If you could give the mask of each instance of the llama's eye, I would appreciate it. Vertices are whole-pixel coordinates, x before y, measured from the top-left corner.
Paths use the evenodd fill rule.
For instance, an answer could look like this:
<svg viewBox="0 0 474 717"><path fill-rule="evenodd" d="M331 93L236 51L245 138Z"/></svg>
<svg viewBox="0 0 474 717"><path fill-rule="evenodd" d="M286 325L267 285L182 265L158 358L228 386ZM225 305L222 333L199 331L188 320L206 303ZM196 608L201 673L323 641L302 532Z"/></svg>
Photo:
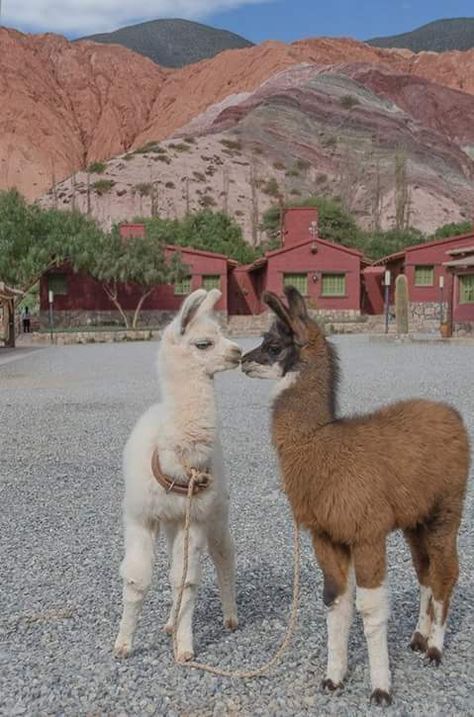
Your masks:
<svg viewBox="0 0 474 717"><path fill-rule="evenodd" d="M208 340L203 340L195 342L195 346L200 350L205 350L209 348L213 345L213 342Z"/></svg>
<svg viewBox="0 0 474 717"><path fill-rule="evenodd" d="M269 347L268 352L273 356L277 356L280 352L280 347L276 345L274 345Z"/></svg>

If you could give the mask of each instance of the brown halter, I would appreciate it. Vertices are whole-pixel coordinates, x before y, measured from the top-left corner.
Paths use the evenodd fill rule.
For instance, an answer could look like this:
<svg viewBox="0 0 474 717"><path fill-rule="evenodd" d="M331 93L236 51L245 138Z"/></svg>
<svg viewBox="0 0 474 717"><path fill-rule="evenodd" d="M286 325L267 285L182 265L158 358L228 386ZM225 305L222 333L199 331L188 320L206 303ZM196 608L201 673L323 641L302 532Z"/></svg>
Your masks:
<svg viewBox="0 0 474 717"><path fill-rule="evenodd" d="M153 474L158 483L165 489L167 493L175 493L183 496L187 496L188 490L188 483L180 483L166 475L162 471L157 448L152 453L151 466ZM189 468L187 466L185 470L188 481L192 476L195 481L193 488L193 495L196 495L204 491L210 484L211 480L211 476L209 472L194 468Z"/></svg>

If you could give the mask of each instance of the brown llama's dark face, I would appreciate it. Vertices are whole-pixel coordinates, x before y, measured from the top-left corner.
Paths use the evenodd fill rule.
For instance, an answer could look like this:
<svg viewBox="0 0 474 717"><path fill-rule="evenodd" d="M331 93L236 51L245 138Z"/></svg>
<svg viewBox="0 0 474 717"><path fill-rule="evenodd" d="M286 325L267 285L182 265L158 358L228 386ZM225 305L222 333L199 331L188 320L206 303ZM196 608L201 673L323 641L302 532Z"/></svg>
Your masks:
<svg viewBox="0 0 474 717"><path fill-rule="evenodd" d="M283 323L277 320L273 324L269 331L264 334L262 342L259 346L243 356L241 364L242 371L249 377L254 378L280 379L290 372L298 370L299 358L299 347L295 344L293 335Z"/></svg>
<svg viewBox="0 0 474 717"><path fill-rule="evenodd" d="M250 377L280 379L289 373L299 370L301 348L306 344L306 324L308 317L304 300L297 290L291 287L286 287L285 292L288 302L288 307L274 294L268 291L264 295L264 300L277 317L270 330L263 336L263 340L260 346L244 355L242 359L242 371Z"/></svg>

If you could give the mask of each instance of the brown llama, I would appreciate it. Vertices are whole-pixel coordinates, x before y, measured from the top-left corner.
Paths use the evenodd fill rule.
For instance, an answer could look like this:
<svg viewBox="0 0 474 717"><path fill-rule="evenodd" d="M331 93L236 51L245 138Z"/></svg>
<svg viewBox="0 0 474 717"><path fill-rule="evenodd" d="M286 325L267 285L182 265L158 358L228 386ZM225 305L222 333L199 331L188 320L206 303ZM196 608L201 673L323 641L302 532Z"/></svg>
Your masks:
<svg viewBox="0 0 474 717"><path fill-rule="evenodd" d="M264 300L278 317L260 346L242 357L242 369L248 376L281 379L273 407L272 437L279 459L283 483L296 521L311 533L314 550L324 578L323 600L327 608L328 644L327 672L323 687L332 691L341 686L347 667L347 646L352 614L354 572L356 585L356 605L362 616L368 650L373 702L390 704L391 686L387 642L389 599L385 578L385 537L393 530L402 529L410 548L421 591L419 617L411 642L412 649L425 652L429 663L440 664L449 603L458 575L457 538L469 468L469 447L467 434L460 415L448 405L424 400L401 401L360 417L336 418L337 356L334 347L327 342L317 323L308 316L304 300L294 288L286 288L287 306L273 293L265 293Z"/></svg>

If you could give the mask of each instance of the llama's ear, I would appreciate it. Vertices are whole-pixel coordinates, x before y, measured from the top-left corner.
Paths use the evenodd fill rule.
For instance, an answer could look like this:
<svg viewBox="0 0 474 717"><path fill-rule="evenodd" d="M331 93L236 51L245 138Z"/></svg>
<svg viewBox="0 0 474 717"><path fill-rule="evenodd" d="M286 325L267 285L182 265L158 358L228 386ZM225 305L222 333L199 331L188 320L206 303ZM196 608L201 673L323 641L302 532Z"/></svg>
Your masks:
<svg viewBox="0 0 474 717"><path fill-rule="evenodd" d="M208 295L204 289L198 289L188 296L185 300L178 316L178 322L179 332L182 336L190 324L197 314L204 301Z"/></svg>
<svg viewBox="0 0 474 717"><path fill-rule="evenodd" d="M277 295L272 292L265 291L262 298L264 302L283 323L291 330L293 330L292 327L291 317L287 308L282 302Z"/></svg>
<svg viewBox="0 0 474 717"><path fill-rule="evenodd" d="M307 308L303 297L296 288L289 286L284 288L284 292L287 298L288 302L290 315L292 319L299 319L303 321L308 318Z"/></svg>
<svg viewBox="0 0 474 717"><path fill-rule="evenodd" d="M222 292L218 289L211 289L202 303L199 308L198 313L200 315L211 312L214 308L222 296Z"/></svg>
<svg viewBox="0 0 474 717"><path fill-rule="evenodd" d="M304 346L307 342L307 331L303 319L298 316L294 316L291 312L275 294L271 292L264 292L263 296L263 300L272 310L276 315L289 329L293 335L297 345ZM304 302L300 296L303 303L304 307Z"/></svg>

